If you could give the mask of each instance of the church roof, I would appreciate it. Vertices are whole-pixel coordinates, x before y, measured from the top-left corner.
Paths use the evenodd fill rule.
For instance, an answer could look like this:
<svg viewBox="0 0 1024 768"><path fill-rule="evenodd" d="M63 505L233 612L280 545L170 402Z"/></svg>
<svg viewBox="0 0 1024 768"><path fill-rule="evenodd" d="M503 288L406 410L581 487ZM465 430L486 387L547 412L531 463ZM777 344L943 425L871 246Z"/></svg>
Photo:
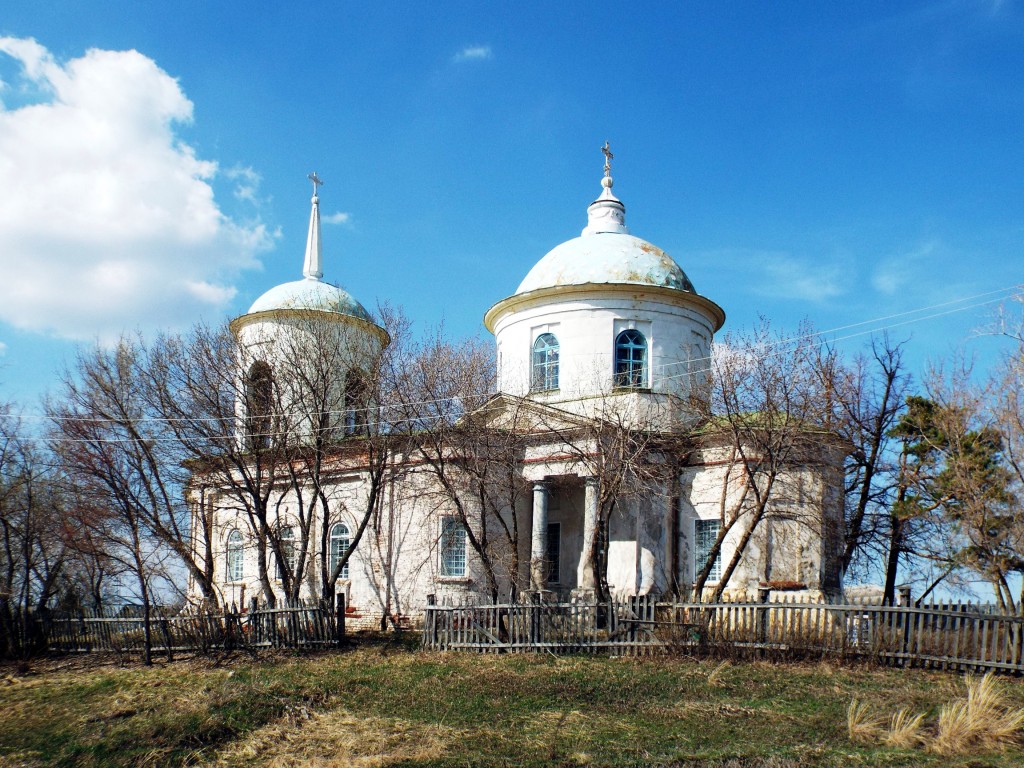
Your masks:
<svg viewBox="0 0 1024 768"><path fill-rule="evenodd" d="M303 267L304 279L280 284L263 293L250 307L247 314L281 310L311 310L335 313L353 317L372 323L372 318L362 305L344 289L323 281L321 233L317 187L323 183L314 171L309 177L313 184L312 206Z"/></svg>
<svg viewBox="0 0 1024 768"><path fill-rule="evenodd" d="M601 195L588 208L588 224L580 236L559 245L547 253L529 272L516 291L517 295L548 287L589 284L634 284L664 287L695 293L693 285L681 268L667 253L651 243L629 234L625 222L625 206L611 191L614 182L610 174L610 152L605 144L606 157Z"/></svg>
<svg viewBox="0 0 1024 768"><path fill-rule="evenodd" d="M373 322L372 318L362 305L345 290L337 286L315 279L307 278L278 285L272 288L259 297L248 310L248 314L260 312L279 310L314 310L342 314Z"/></svg>
<svg viewBox="0 0 1024 768"><path fill-rule="evenodd" d="M672 257L656 246L640 238L624 233L601 232L581 236L560 244L546 254L530 271L517 289L516 295L547 287L596 283L619 283L662 286L695 293L692 283Z"/></svg>

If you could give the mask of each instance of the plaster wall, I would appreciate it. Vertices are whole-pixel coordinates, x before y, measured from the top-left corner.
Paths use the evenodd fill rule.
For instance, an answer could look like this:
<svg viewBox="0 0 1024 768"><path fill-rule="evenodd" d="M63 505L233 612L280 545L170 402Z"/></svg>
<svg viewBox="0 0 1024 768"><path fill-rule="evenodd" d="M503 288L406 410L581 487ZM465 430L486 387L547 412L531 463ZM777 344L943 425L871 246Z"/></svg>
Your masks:
<svg viewBox="0 0 1024 768"><path fill-rule="evenodd" d="M615 391L613 373L615 338L622 331L633 327L643 333L648 343L648 390L642 397L655 404L667 398L682 399L689 394L692 382L705 380L701 370L706 370L713 330L712 320L696 308L687 306L684 299L676 304L639 288L635 290L601 291L592 295L521 306L497 319L495 329L498 357L498 390L519 396L527 396L578 413L589 414L601 406L599 400ZM559 340L559 386L557 390L531 393L532 350L536 338L543 333L553 333ZM661 419L681 412L677 402L662 410Z"/></svg>

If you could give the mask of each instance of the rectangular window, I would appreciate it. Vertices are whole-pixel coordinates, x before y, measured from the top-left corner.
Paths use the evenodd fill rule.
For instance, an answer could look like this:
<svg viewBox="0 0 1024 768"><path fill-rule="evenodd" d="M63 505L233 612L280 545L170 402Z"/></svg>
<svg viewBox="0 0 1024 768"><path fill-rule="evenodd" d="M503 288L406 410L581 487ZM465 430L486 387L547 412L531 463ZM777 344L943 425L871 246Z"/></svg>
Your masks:
<svg viewBox="0 0 1024 768"><path fill-rule="evenodd" d="M703 569L718 536L721 526L721 520L699 520L695 520L694 573L695 578ZM708 582L717 582L721 576L721 550L718 551L708 576Z"/></svg>
<svg viewBox="0 0 1024 768"><path fill-rule="evenodd" d="M441 577L464 577L466 573L466 531L460 520L454 517L446 517L442 521L440 548L441 552Z"/></svg>
<svg viewBox="0 0 1024 768"><path fill-rule="evenodd" d="M546 566L547 570L546 583L551 584L560 584L560 531L561 523L548 523L547 531L546 554Z"/></svg>

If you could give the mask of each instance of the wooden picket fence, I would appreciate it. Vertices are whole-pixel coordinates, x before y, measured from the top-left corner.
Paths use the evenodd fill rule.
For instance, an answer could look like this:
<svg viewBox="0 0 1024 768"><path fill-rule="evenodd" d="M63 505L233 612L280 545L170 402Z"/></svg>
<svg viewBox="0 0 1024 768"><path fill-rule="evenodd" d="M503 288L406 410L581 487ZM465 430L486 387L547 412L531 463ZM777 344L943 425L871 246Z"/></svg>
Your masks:
<svg viewBox="0 0 1024 768"><path fill-rule="evenodd" d="M290 606L258 607L254 602L245 612L233 607L217 613L185 610L173 611L154 607L150 619L151 652L170 654L174 652L269 648L308 648L337 646L343 642L345 635L345 604L340 596L336 607L318 602L306 602ZM142 652L145 641L145 620L137 611L111 610L73 614L50 613L32 616L35 637L42 639L41 649L58 653L109 652L125 654Z"/></svg>
<svg viewBox="0 0 1024 768"><path fill-rule="evenodd" d="M983 607L953 604L921 607L795 603L724 603L660 602L643 597L605 604L532 602L494 605L427 606L424 619L423 644L428 649L491 652L609 653L635 655L675 653L810 658L867 659L883 664L974 671L1024 672L1024 617L994 613Z"/></svg>

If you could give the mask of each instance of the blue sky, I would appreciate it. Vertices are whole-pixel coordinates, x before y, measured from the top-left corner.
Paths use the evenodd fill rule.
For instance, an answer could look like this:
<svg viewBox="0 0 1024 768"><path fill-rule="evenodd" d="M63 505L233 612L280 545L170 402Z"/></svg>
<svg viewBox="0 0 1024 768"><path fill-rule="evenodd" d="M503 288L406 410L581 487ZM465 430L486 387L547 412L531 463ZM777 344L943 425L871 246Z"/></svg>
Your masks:
<svg viewBox="0 0 1024 768"><path fill-rule="evenodd" d="M455 337L483 332L481 316L492 303L512 293L536 260L584 227L586 205L598 194L604 140L612 144L616 194L625 202L631 231L669 251L699 289L726 309L728 331L748 328L761 314L790 330L804 317L838 337L885 326L904 339L915 371L961 344L986 359L998 345L975 334L1024 275L1024 10L1015 2L739 2L602 4L533 2L403 4L146 2L94 3L7 1L0 24L0 397L31 405L78 343L113 339L121 330L178 328L240 314L267 288L301 276L312 169L323 177L325 279L343 285L369 308L382 299L402 306L421 329L443 322ZM857 335L838 342L852 353L867 340Z"/></svg>

